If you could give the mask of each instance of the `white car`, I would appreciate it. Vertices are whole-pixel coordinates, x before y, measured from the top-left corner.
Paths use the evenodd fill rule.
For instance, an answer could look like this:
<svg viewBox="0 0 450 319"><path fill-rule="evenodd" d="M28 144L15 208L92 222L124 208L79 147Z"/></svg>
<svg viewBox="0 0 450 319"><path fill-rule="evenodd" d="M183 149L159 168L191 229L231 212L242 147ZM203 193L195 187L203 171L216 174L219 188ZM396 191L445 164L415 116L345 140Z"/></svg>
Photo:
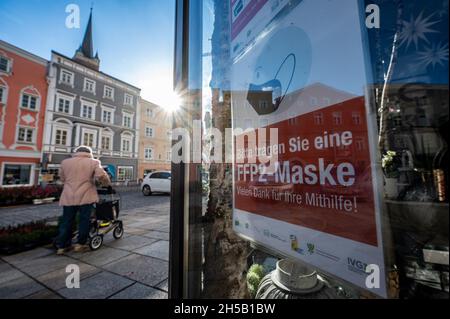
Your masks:
<svg viewBox="0 0 450 319"><path fill-rule="evenodd" d="M146 175L141 185L141 189L144 196L148 196L153 195L151 194L155 192L164 193L171 193L171 171L156 171Z"/></svg>

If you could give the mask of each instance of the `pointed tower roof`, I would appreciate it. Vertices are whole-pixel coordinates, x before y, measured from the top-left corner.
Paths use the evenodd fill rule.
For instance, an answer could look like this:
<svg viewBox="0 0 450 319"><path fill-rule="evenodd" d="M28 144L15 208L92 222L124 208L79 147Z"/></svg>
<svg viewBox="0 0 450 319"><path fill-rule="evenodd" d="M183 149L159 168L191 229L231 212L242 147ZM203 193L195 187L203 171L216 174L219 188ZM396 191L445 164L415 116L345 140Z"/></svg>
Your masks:
<svg viewBox="0 0 450 319"><path fill-rule="evenodd" d="M93 48L92 27L92 7L90 13L90 14L86 30L84 36L83 41L80 48L81 52L83 53L85 57L92 58L94 57L93 53L94 49Z"/></svg>
<svg viewBox="0 0 450 319"><path fill-rule="evenodd" d="M98 52L94 57L93 35L92 20L92 6L91 8L90 15L83 39L82 43L79 48L76 52L74 58L76 61L86 66L94 69L98 71L99 69L100 60L98 56Z"/></svg>

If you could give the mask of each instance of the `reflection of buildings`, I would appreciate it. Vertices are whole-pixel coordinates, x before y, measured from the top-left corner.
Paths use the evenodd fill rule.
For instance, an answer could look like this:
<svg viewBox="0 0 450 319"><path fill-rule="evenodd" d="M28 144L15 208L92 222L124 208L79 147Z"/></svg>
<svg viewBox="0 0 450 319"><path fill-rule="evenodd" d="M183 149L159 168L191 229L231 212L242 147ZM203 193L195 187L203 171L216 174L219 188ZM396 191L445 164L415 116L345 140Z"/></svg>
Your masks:
<svg viewBox="0 0 450 319"><path fill-rule="evenodd" d="M399 85L391 84L388 87L384 120L386 121L384 133L386 143L382 146L386 149L400 151L406 149L415 154L436 153L448 143L448 130L443 126L448 125L448 109L449 105L448 94L448 86L444 85L429 85L423 84Z"/></svg>
<svg viewBox="0 0 450 319"><path fill-rule="evenodd" d="M0 161L1 169L0 174L1 186L23 185L33 185L37 183L41 157L42 143L47 96L47 61L30 53L4 42L0 40Z"/></svg>
<svg viewBox="0 0 450 319"><path fill-rule="evenodd" d="M321 83L316 83L295 91L285 96L279 108L275 112L265 115L261 110L262 108L273 109L272 105L272 94L265 91L258 93L254 91L250 95L245 92L232 92L233 109L237 115L234 122L234 127L239 127L244 129L252 127L254 128L263 127L278 122L287 118L291 118L301 114L305 114L314 111L318 109L337 104L355 97L355 95L330 87ZM258 115L258 112L264 115Z"/></svg>
<svg viewBox="0 0 450 319"><path fill-rule="evenodd" d="M359 172L363 172L368 166L368 140L365 107L365 99L320 83L316 83L302 89L292 92L285 97L278 110L268 115L258 115L254 105L258 106L262 103L252 103L246 99L246 92L231 92L234 111L234 127L243 129L269 127L277 123L284 123L277 126L279 138L293 137L300 136L312 142L316 136L322 136L326 131L329 135L338 132L351 131L353 136L353 143L349 146L332 147L321 152L320 156L331 162L347 161L353 163ZM316 160L318 154L314 152L307 152L296 157L288 159L297 164L302 164ZM267 102L267 92L262 92L259 100ZM251 95L254 101L258 102L258 97L254 91Z"/></svg>
<svg viewBox="0 0 450 319"><path fill-rule="evenodd" d="M56 173L61 161L68 157L75 147L83 144L93 147L95 155L110 171L116 181L135 180L137 176L138 152L138 124L140 119L139 104L140 89L99 71L100 60L93 52L92 27L92 14L91 14L82 44L72 59L52 51L50 74L50 81L45 135L44 140L45 145L43 159L44 176L51 178L52 174Z"/></svg>
<svg viewBox="0 0 450 319"><path fill-rule="evenodd" d="M140 103L141 109L140 135L139 140L140 145L139 150L139 159L138 178L143 178L144 175L152 171L159 170L170 170L171 156L171 132L172 122L171 115L165 111L159 106L145 100L141 99Z"/></svg>
<svg viewBox="0 0 450 319"><path fill-rule="evenodd" d="M441 192L441 201L448 201L448 182L449 178L448 161L449 129L448 131L449 117L448 106L449 108L448 85L418 84L390 84L386 96L386 104L378 119L380 129L381 141L380 149L395 151L399 156L399 161L401 176L399 181L406 191L405 196L409 196L407 187L420 187L416 185L424 183L425 176L440 170L442 175L440 186L435 185L437 191ZM375 92L381 90L381 86L371 88ZM416 175L419 173L424 174L419 182Z"/></svg>

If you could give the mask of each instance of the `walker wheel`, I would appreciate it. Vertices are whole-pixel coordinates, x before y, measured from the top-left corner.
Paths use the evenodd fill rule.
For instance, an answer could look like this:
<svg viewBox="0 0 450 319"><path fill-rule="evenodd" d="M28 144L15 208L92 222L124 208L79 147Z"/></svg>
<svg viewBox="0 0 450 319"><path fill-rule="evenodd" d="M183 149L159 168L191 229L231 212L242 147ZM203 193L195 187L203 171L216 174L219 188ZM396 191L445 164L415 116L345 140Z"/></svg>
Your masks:
<svg viewBox="0 0 450 319"><path fill-rule="evenodd" d="M89 243L90 249L94 251L99 249L102 245L103 241L103 236L101 235L95 235L90 241Z"/></svg>
<svg viewBox="0 0 450 319"><path fill-rule="evenodd" d="M116 239L121 239L124 233L124 229L122 224L121 223L114 229L113 233L113 237Z"/></svg>

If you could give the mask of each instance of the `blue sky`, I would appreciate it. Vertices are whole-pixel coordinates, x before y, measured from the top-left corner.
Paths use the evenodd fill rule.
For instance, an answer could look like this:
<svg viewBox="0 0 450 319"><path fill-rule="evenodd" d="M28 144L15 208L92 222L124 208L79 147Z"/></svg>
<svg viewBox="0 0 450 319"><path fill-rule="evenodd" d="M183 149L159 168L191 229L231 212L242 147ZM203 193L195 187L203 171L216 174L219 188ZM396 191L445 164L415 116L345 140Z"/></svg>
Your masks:
<svg viewBox="0 0 450 319"><path fill-rule="evenodd" d="M171 94L172 90L174 24L175 0L29 0L0 0L0 39L1 39L49 60L51 49L71 57L81 43L88 19L91 3L93 3L94 50L98 50L101 61L100 70L141 88L143 97L155 103L164 104ZM65 11L68 4L77 4L80 9L80 29L70 29L66 27L65 22L68 15Z"/></svg>

